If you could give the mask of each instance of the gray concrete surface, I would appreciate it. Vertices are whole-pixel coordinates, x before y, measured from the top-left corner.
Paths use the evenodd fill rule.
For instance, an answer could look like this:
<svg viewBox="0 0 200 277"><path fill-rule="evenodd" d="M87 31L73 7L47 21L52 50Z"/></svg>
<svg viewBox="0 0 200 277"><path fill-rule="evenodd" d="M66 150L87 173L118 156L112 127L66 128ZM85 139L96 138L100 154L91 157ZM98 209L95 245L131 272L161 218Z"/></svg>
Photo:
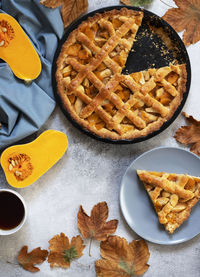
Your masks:
<svg viewBox="0 0 200 277"><path fill-rule="evenodd" d="M133 145L112 145L99 142L84 135L73 127L57 107L41 131L48 129L56 129L66 133L69 140L69 146L67 152L60 161L34 184L18 191L25 199L28 209L28 218L24 226L18 233L5 237L0 237L0 277L26 277L34 276L15 264L18 251L24 245L28 245L30 250L39 246L45 249L49 247L48 240L58 233L63 232L70 238L79 234L77 227L77 213L81 203L88 213L95 204L101 201L107 201L109 208L109 219L119 219L119 224L116 234L123 237L130 241L139 237L128 227L119 209L119 195L121 179L128 165L139 155L152 148L160 146L171 146L184 147L175 141L173 134L180 126L184 124L184 120L181 115L177 119L169 128L159 135L147 141ZM200 277L200 235L195 238L182 244L174 246L165 246L148 243L151 254L149 262L150 266L149 270L145 273L145 277ZM46 261L40 267L40 272L34 275L38 277L49 277L53 276L60 277L68 276L73 277L96 277L94 265L95 260L100 258L99 242L92 242L92 258L88 254L89 241L85 240L86 246L83 256L77 262L73 261L69 269L51 269ZM192 66L192 84L188 100L184 108L187 113L192 114L200 119L199 107L200 99L199 82L200 62L200 41L198 43L188 48ZM168 7L158 0L154 0L154 4L147 8L161 16L167 11ZM118 4L118 1L96 0L90 0L90 10L113 4ZM6 181L2 170L0 170L0 188L10 188ZM175 6L172 1L165 1Z"/></svg>

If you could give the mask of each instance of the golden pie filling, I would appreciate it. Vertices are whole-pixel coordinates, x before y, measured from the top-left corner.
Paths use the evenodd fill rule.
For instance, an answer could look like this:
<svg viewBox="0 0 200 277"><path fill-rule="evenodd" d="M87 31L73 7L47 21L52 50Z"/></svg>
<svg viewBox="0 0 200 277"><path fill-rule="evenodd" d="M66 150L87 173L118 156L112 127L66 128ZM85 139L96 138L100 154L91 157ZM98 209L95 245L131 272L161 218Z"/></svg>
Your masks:
<svg viewBox="0 0 200 277"><path fill-rule="evenodd" d="M143 13L122 8L121 10L115 10L96 15L84 22L75 30L70 35L64 45L57 61L57 71L56 76L58 87L58 92L66 109L74 120L87 129L103 138L108 138L116 140L125 139L131 139L146 135L160 128L164 122L172 116L181 102L184 91L185 93L186 73L185 65L172 65L157 69L152 69L127 75L122 75L121 72L125 64L143 17Z"/></svg>

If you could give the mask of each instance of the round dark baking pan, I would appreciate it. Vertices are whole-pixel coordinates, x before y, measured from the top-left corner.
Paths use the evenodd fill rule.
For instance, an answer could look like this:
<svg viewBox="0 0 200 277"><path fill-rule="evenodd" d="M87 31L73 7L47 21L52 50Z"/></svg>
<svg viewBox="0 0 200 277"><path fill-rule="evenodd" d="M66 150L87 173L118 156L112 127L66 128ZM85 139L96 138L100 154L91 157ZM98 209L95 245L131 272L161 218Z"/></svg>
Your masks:
<svg viewBox="0 0 200 277"><path fill-rule="evenodd" d="M191 78L191 70L189 58L185 46L177 33L170 25L157 15L151 12L141 8L118 5L99 9L91 12L79 18L67 28L63 37L59 43L54 57L52 69L52 82L55 98L62 111L68 119L74 126L87 135L98 140L109 143L122 144L137 143L152 138L160 133L170 126L180 113L185 103L189 93ZM167 66L176 59L179 64L184 63L186 64L187 75L186 92L185 92L181 103L172 117L167 121L157 130L145 136L127 140L114 140L107 138L103 138L91 132L80 125L73 119L63 105L61 100L57 92L57 85L55 76L57 68L56 65L56 61L60 53L63 44L73 30L77 28L80 23L88 18L93 16L97 13L102 13L109 10L116 9L120 9L125 6L126 8L144 12L144 18L136 36L136 39L128 57L125 68L122 73L124 74L128 74L150 68L157 68Z"/></svg>

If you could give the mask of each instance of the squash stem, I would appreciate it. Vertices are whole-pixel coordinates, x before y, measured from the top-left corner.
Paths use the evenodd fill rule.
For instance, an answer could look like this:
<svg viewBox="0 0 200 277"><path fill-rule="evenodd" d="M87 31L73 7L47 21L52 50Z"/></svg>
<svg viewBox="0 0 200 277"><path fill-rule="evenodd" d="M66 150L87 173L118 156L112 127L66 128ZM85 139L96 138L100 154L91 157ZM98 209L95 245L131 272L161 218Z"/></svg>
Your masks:
<svg viewBox="0 0 200 277"><path fill-rule="evenodd" d="M29 84L30 86L33 80L27 80L29 79L25 80L24 79L25 84L29 86Z"/></svg>

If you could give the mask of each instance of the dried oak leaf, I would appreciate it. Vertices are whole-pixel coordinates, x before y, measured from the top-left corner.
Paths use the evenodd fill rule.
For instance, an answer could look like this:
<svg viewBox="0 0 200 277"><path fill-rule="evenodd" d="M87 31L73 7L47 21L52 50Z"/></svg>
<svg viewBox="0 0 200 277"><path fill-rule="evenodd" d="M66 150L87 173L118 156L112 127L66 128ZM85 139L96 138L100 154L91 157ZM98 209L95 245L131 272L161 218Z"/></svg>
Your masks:
<svg viewBox="0 0 200 277"><path fill-rule="evenodd" d="M29 253L26 251L28 251L28 247L27 246L23 246L20 251L17 258L20 265L26 270L32 272L37 272L41 270L39 268L34 266L35 264L39 264L43 263L46 259L48 255L48 251L46 250L41 250L41 248L40 247L36 248Z"/></svg>
<svg viewBox="0 0 200 277"><path fill-rule="evenodd" d="M189 126L183 126L179 128L176 132L174 136L177 141L186 145L192 144L191 145L190 151L194 153L199 156L200 156L200 121L197 120L191 116L183 112L183 114L187 119L190 124Z"/></svg>
<svg viewBox="0 0 200 277"><path fill-rule="evenodd" d="M61 10L62 18L64 25L64 27L67 27L69 24L83 13L87 11L88 7L88 0L41 0L40 3L46 7L51 8L56 8L60 6L62 6Z"/></svg>
<svg viewBox="0 0 200 277"><path fill-rule="evenodd" d="M93 238L100 241L106 240L106 239L109 235L114 233L116 231L118 223L118 220L111 220L107 222L106 221L108 217L108 207L106 202L101 202L96 205L93 208L90 216L87 215L82 206L80 206L78 214L78 229L79 227L81 233L84 238Z"/></svg>
<svg viewBox="0 0 200 277"><path fill-rule="evenodd" d="M120 0L120 2L126 5L133 6L142 6L150 4L154 1L152 0Z"/></svg>
<svg viewBox="0 0 200 277"><path fill-rule="evenodd" d="M49 242L50 246L49 245L50 253L48 257L48 262L50 263L50 267L59 267L66 268L70 267L70 261L73 259L80 258L83 254L82 252L85 247L83 243L83 241L79 235L75 237L72 238L71 243L70 244L68 237L63 233L59 234L61 235L57 235L52 238Z"/></svg>
<svg viewBox="0 0 200 277"><path fill-rule="evenodd" d="M101 255L103 259L96 261L95 266L97 276L102 277L121 277L136 276L144 274L148 270L149 266L147 263L150 256L148 246L144 240L135 240L130 243L127 242L126 239L116 236L109 236L105 242L101 242L100 246L101 250Z"/></svg>
<svg viewBox="0 0 200 277"><path fill-rule="evenodd" d="M200 39L200 0L174 0L178 8L175 8L169 9L163 17L164 21L165 20L178 32L185 30L183 34L183 41L185 45L188 45L193 44L199 41Z"/></svg>

